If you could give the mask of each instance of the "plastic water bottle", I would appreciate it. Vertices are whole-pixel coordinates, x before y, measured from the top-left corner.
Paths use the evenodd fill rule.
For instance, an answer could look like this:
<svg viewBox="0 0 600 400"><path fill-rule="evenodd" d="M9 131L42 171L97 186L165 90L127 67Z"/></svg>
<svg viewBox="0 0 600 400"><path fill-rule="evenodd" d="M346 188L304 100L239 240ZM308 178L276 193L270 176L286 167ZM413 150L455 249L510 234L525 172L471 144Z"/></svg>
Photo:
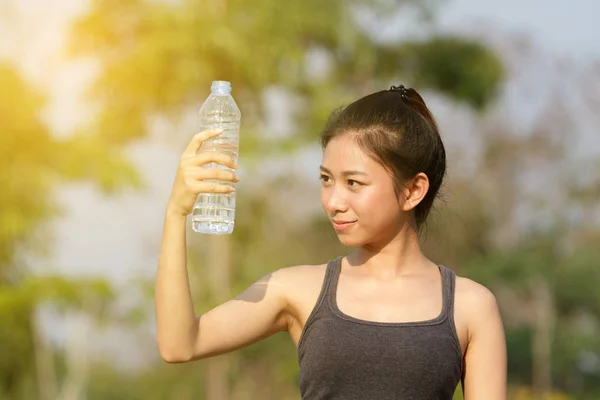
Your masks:
<svg viewBox="0 0 600 400"><path fill-rule="evenodd" d="M200 130L215 128L223 130L220 135L204 142L199 151L218 151L231 156L237 161L239 145L239 131L241 119L241 112L230 93L232 88L230 82L224 81L212 81L211 93L199 110L200 122ZM199 193L192 214L192 228L195 232L209 234L229 234L233 232L235 217L235 192L229 194ZM214 163L205 165L206 168L217 168L231 170L230 168ZM234 185L230 182L215 181L221 183Z"/></svg>

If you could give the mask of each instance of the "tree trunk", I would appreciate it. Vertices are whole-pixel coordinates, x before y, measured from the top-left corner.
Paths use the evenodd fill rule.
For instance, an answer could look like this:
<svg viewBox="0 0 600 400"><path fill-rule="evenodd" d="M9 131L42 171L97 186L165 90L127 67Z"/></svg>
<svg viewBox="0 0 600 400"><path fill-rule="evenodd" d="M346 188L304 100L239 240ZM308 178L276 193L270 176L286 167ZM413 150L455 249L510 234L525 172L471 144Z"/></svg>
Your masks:
<svg viewBox="0 0 600 400"><path fill-rule="evenodd" d="M92 302L89 300L84 300L83 309L85 312L75 314L75 318L70 324L70 330L65 354L66 358L66 375L59 394L55 400L76 400L84 398L89 372L88 349L89 345L88 340L92 330L91 324L87 319L81 318L85 315L96 316L99 312L100 306L99 302Z"/></svg>
<svg viewBox="0 0 600 400"><path fill-rule="evenodd" d="M54 362L52 349L48 343L39 325L36 312L32 312L31 321L35 358L36 372L38 395L40 400L54 400L57 393L56 371Z"/></svg>
<svg viewBox="0 0 600 400"><path fill-rule="evenodd" d="M534 283L532 288L535 316L533 323L533 340L532 344L533 358L532 372L533 382L533 390L534 398L540 400L545 400L549 399L552 391L551 360L552 340L554 325L555 315L553 295L548 282L541 279Z"/></svg>
<svg viewBox="0 0 600 400"><path fill-rule="evenodd" d="M210 244L209 255L208 277L212 297L219 302L229 299L230 295L230 281L231 259L230 254L231 248L230 235L209 235ZM226 355L206 359L206 378L207 400L229 400L228 378L229 366L229 361Z"/></svg>

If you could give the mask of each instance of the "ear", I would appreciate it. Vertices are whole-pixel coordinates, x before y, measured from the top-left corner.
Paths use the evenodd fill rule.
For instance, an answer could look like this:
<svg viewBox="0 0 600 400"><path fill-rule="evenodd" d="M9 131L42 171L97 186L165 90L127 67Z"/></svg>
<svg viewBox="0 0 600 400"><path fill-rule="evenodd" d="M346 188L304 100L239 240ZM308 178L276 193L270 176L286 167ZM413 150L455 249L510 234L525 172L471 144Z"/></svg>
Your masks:
<svg viewBox="0 0 600 400"><path fill-rule="evenodd" d="M401 206L403 211L407 212L414 209L423 199L426 195L428 191L429 187L429 181L427 175L421 172L419 173L405 184L402 190L403 196L404 197Z"/></svg>

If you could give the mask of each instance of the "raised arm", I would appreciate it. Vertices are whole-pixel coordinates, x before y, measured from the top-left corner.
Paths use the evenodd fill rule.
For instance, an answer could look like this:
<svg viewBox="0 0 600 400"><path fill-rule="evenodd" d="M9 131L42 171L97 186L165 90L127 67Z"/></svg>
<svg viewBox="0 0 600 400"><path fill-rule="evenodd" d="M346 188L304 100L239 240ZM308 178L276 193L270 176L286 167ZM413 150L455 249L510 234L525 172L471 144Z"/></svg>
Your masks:
<svg viewBox="0 0 600 400"><path fill-rule="evenodd" d="M465 365L463 381L464 400L507 400L507 361L505 337L502 321L494 295L485 287L467 279L463 279L463 286L468 286L467 295L463 297L463 301L468 303L469 316L468 331L468 344L465 356Z"/></svg>
<svg viewBox="0 0 600 400"><path fill-rule="evenodd" d="M186 217L191 211L198 193L203 192L225 193L230 191L229 186L206 182L214 179L232 181L238 180L232 172L201 167L211 161L234 168L233 159L216 152L196 153L203 141L219 133L215 131L203 131L191 141L181 158L165 217L155 288L155 305L158 347L162 358L168 362L184 362L228 352L252 343L269 335L287 328L284 312L286 302L282 285L277 279L277 273L261 279L236 298L225 303L198 317L195 313L191 297L186 262Z"/></svg>

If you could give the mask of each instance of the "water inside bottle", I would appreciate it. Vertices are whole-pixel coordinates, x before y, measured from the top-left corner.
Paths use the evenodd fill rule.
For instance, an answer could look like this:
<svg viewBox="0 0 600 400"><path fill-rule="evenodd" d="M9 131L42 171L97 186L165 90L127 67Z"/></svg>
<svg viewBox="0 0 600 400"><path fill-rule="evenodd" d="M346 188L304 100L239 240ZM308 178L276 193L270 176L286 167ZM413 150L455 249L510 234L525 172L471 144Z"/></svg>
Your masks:
<svg viewBox="0 0 600 400"><path fill-rule="evenodd" d="M200 233L219 234L229 234L233 232L235 217L235 192L228 194L200 193L195 204L192 214L192 229L196 232ZM238 152L238 144L228 138L226 130L222 135L212 140L205 142L199 152L208 151L217 151L232 156L236 161ZM232 171L231 168L215 163L211 163L204 166L207 168L217 168ZM234 183L215 180L215 182L232 186Z"/></svg>

